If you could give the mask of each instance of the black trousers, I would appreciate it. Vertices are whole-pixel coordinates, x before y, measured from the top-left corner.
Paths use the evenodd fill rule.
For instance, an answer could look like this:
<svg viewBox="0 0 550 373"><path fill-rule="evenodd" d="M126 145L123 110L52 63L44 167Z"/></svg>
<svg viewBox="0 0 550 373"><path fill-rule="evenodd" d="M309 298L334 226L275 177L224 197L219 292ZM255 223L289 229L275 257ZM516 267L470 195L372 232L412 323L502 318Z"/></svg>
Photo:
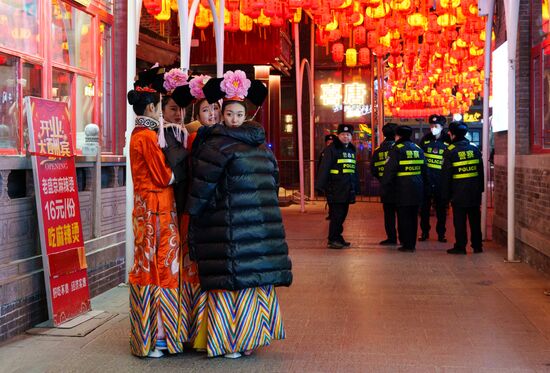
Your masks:
<svg viewBox="0 0 550 373"><path fill-rule="evenodd" d="M398 206L397 209L398 231L399 236L399 240L403 247L409 249L415 249L416 244L416 240L418 220L418 210L419 206Z"/></svg>
<svg viewBox="0 0 550 373"><path fill-rule="evenodd" d="M453 205L453 220L455 231L455 248L465 249L467 244L467 229L466 222L469 221L472 248L477 249L482 249L481 217L480 206L470 207L458 207Z"/></svg>
<svg viewBox="0 0 550 373"><path fill-rule="evenodd" d="M343 225L348 213L349 209L349 203L329 203L329 215L330 219L329 226L329 230L328 241L343 241L343 237L342 235L343 229Z"/></svg>
<svg viewBox="0 0 550 373"><path fill-rule="evenodd" d="M432 204L433 203L436 213L436 217L437 221L436 226L436 231L439 237L445 237L446 229L447 204L443 203L440 198L438 198L433 194L429 195L431 196L425 198L422 205L420 211L420 224L421 230L423 234L428 235L431 229L430 222L430 212Z"/></svg>
<svg viewBox="0 0 550 373"><path fill-rule="evenodd" d="M393 241L397 241L396 226L396 219L397 209L396 204L392 203L383 203L384 221L385 231L388 239Z"/></svg>

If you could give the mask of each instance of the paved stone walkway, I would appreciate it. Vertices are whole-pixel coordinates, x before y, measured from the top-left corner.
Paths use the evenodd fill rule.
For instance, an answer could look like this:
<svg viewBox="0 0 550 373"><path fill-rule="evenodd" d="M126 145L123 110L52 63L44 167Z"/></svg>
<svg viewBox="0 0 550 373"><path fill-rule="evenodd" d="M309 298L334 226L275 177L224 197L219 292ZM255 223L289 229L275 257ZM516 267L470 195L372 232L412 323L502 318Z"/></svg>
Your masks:
<svg viewBox="0 0 550 373"><path fill-rule="evenodd" d="M393 248L378 246L377 242L384 239L381 204L363 203L352 206L344 234L353 245L349 250L326 250L327 225L322 203L307 205L307 213L301 214L297 205L283 210L294 269L294 284L278 291L288 339L257 351L254 356L233 360L218 358L211 359L192 351L158 360L135 358L129 352L128 288L118 287L93 299L93 308L119 313L116 317L84 337L18 336L0 346L0 372L11 372L228 372L550 372L550 297L544 295L544 289L550 289L550 278L523 264L504 264L505 250L487 242L485 254L453 256L444 253L453 243L444 244L433 241L417 244L417 253L402 253Z"/></svg>

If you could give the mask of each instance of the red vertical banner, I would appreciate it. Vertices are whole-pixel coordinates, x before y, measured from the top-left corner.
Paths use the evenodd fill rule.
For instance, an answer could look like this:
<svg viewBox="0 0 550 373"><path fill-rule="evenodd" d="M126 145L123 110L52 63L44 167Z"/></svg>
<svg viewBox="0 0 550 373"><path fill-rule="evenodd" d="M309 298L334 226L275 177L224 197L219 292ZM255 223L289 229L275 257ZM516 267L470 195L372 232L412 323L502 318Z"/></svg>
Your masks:
<svg viewBox="0 0 550 373"><path fill-rule="evenodd" d="M25 97L25 111L28 124L36 200L49 314L54 326L58 325L90 310L90 303L86 261L80 211L76 173L74 146L72 139L68 108L66 103L33 97Z"/></svg>

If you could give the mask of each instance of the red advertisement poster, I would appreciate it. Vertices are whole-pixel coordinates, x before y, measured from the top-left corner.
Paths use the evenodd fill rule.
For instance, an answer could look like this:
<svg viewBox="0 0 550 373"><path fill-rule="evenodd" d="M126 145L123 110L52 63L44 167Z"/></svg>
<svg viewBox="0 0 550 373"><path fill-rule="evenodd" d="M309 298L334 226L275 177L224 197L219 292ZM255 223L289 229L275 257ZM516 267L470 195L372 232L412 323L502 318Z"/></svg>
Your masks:
<svg viewBox="0 0 550 373"><path fill-rule="evenodd" d="M29 129L30 149L32 159L35 191L45 278L49 313L50 318L56 326L90 310L90 304L86 261L81 221L73 143L67 103L32 97L25 97L25 110Z"/></svg>

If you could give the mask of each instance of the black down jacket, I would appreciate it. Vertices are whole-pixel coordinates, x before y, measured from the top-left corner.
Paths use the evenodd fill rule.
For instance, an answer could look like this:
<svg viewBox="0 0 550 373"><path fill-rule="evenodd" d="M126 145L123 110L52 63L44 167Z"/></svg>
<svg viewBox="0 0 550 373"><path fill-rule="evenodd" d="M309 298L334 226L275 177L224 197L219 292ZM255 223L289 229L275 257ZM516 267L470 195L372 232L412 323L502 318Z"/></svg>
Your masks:
<svg viewBox="0 0 550 373"><path fill-rule="evenodd" d="M446 201L451 201L453 206L462 207L475 207L481 205L481 199L484 188L484 167L481 153L477 147L464 138L455 138L455 140L446 150L444 154L442 176L442 198Z"/></svg>
<svg viewBox="0 0 550 373"><path fill-rule="evenodd" d="M319 165L317 178L315 184L315 189L324 193L328 203L346 203L353 204L356 200L356 195L360 193L360 189L356 166L356 153L354 145L350 143L346 146L336 138L334 142L323 151L323 155Z"/></svg>
<svg viewBox="0 0 550 373"><path fill-rule="evenodd" d="M190 214L189 243L192 259L198 263L200 281L202 290L222 289L227 290L236 290L267 285L288 286L292 283L291 267L278 198L278 166L273 154L264 144L265 132L261 126L249 122L237 128L228 128L220 124L201 130L197 149L193 149L192 162L192 179L186 210Z"/></svg>
<svg viewBox="0 0 550 373"><path fill-rule="evenodd" d="M163 150L168 166L171 168L175 179L173 186L176 205L178 215L181 215L184 211L186 200L189 168L188 165L188 161L189 151L183 147L182 143L177 140L175 132L172 128L164 128L167 146Z"/></svg>
<svg viewBox="0 0 550 373"><path fill-rule="evenodd" d="M422 149L417 145L408 140L401 139L396 141L389 153L389 157L385 166L381 182L383 197L388 193L395 193L395 201L397 206L418 206L422 204L425 192L424 187L428 183L425 158Z"/></svg>
<svg viewBox="0 0 550 373"><path fill-rule="evenodd" d="M391 139L385 139L375 150L372 157L370 167L371 174L375 177L380 181L381 181L384 171L385 165L389 156L389 153L393 146L395 141ZM394 191L381 191L381 203L393 204L395 203L396 197Z"/></svg>

